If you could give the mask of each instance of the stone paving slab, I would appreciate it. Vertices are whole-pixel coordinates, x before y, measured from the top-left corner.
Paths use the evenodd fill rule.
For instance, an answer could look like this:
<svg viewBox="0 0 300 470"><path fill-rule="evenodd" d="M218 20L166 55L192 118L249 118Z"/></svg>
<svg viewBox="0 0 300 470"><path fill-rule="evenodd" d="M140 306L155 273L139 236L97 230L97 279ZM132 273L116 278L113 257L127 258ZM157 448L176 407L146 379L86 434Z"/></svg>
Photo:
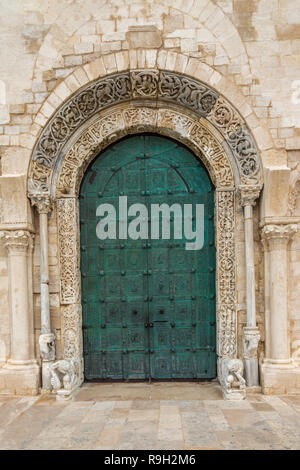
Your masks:
<svg viewBox="0 0 300 470"><path fill-rule="evenodd" d="M53 395L44 395L37 397L0 397L0 449L76 449L133 450L137 449L156 450L259 449L263 450L282 449L300 449L300 396L266 396L259 394L250 394L245 401L228 402L223 400L219 385L215 382L205 383L168 383L145 384L141 383L85 384L77 393L72 401L65 402L57 401Z"/></svg>

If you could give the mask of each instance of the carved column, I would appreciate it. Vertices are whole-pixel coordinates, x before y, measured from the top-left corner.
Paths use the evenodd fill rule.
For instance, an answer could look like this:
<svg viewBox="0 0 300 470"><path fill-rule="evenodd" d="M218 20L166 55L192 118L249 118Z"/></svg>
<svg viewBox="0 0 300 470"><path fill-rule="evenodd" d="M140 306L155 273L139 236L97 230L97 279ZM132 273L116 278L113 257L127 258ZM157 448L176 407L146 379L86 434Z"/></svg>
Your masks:
<svg viewBox="0 0 300 470"><path fill-rule="evenodd" d="M40 353L42 360L42 386L44 390L51 390L51 378L50 367L55 359L55 334L51 331L50 308L49 285L48 247L48 215L51 211L52 207L50 197L48 193L42 193L34 192L29 194L32 206L36 206L39 214L40 242L40 278L41 312L41 334L39 338Z"/></svg>
<svg viewBox="0 0 300 470"><path fill-rule="evenodd" d="M33 236L29 231L21 230L15 231L4 231L0 232L0 237L3 241L8 253L9 289L9 299L11 319L11 346L10 359L5 367L9 368L22 369L28 367L37 368L34 351L34 342L33 319L30 296L31 291L30 286L30 281L28 277L30 270L28 259L32 242Z"/></svg>
<svg viewBox="0 0 300 470"><path fill-rule="evenodd" d="M269 356L265 362L278 365L283 364L290 365L290 346L288 336L288 244L294 234L297 230L297 225L293 224L281 225L268 224L263 227L262 233L262 237L268 245L269 281L268 287L270 312L269 324L269 328L266 332L266 339L269 346Z"/></svg>
<svg viewBox="0 0 300 470"><path fill-rule="evenodd" d="M248 387L259 386L259 380L257 350L260 338L259 331L256 324L256 306L255 283L254 250L253 223L253 209L260 194L261 186L240 186L239 191L241 204L244 210L245 238L245 256L246 278L246 299L247 321L247 325L243 330L243 354L245 369L246 382Z"/></svg>

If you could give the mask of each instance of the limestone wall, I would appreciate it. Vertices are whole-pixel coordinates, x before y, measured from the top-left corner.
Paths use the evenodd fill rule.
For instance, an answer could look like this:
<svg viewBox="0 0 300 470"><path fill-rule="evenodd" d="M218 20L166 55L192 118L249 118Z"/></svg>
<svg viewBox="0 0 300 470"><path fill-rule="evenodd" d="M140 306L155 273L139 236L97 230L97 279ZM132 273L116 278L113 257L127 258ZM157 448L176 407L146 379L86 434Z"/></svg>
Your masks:
<svg viewBox="0 0 300 470"><path fill-rule="evenodd" d="M1 11L0 24L1 53L0 67L0 141L1 175L26 175L32 149L37 136L53 112L68 95L89 78L78 68L102 56L107 72L112 72L125 65L154 68L158 52L168 52L167 65L177 57L171 53L182 52L193 67L199 63L216 88L227 97L244 115L257 140L265 167L289 166L292 171L290 187L286 189L291 201L290 215L300 215L297 180L300 176L300 155L300 64L300 0L81 0L0 0ZM293 352L300 348L300 303L299 299L300 267L300 234L290 245L289 297L291 346ZM0 362L9 355L9 326L6 253L2 247L0 253ZM57 254L57 237L53 214L50 220L50 290L52 323L60 337L59 288ZM259 232L259 211L255 210L255 237L258 322L264 339L264 275L263 258ZM244 266L242 213L239 208L240 213L237 237L238 312L239 335L245 322ZM36 238L34 257L34 307L36 332L39 333L39 239L36 219ZM65 89L63 83L73 71L77 73ZM245 99L243 104L235 91L239 91ZM117 52L116 59L111 60L110 52ZM0 222L5 222L3 209ZM0 207L8 203L2 198ZM58 353L62 346L58 340Z"/></svg>

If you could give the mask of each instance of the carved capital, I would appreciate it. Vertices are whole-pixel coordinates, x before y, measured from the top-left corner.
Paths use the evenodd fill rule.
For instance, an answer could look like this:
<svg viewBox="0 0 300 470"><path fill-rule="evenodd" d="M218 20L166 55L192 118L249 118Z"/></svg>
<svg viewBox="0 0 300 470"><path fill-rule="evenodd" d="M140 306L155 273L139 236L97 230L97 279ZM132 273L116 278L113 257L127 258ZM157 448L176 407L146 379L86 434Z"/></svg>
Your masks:
<svg viewBox="0 0 300 470"><path fill-rule="evenodd" d="M39 214L48 214L52 209L52 203L50 195L48 186L44 183L36 180L30 179L28 183L28 196L31 202L31 206L36 206Z"/></svg>
<svg viewBox="0 0 300 470"><path fill-rule="evenodd" d="M245 327L243 330L243 355L244 359L255 359L257 358L257 354L258 346L260 340L260 336L259 329L256 327Z"/></svg>
<svg viewBox="0 0 300 470"><path fill-rule="evenodd" d="M293 235L297 232L298 228L297 224L285 224L287 225L282 224L280 225L268 224L263 227L262 232L262 238L269 241L272 240L288 240L293 237Z"/></svg>
<svg viewBox="0 0 300 470"><path fill-rule="evenodd" d="M14 252L26 252L28 248L32 246L32 243L34 235L28 231L20 230L13 231L12 229L7 231L0 231L0 239L4 244L4 245L10 253Z"/></svg>
<svg viewBox="0 0 300 470"><path fill-rule="evenodd" d="M256 201L259 197L262 187L262 185L257 185L251 186L241 185L238 192L241 206L243 207L248 206L254 206L256 205Z"/></svg>
<svg viewBox="0 0 300 470"><path fill-rule="evenodd" d="M40 194L42 195L38 195L30 196L31 204L32 206L36 206L39 213L40 214L48 214L52 209L52 202L50 196L47 194Z"/></svg>

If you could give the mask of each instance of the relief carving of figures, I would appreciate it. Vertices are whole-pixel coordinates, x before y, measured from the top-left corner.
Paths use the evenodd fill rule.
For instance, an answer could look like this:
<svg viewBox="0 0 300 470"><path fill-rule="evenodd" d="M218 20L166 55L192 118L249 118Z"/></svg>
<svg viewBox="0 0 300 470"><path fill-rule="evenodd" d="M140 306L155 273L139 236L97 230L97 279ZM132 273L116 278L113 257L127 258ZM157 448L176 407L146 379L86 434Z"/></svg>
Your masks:
<svg viewBox="0 0 300 470"><path fill-rule="evenodd" d="M175 74L171 72L160 72L159 89L159 97L165 99L169 99L183 105L191 108L196 111L201 115L206 116L211 111L217 100L218 96L217 92L209 88L204 84L183 76L179 74Z"/></svg>
<svg viewBox="0 0 300 470"><path fill-rule="evenodd" d="M258 149L244 122L232 106L221 97L219 97L216 104L207 117L208 120L221 131L237 159L241 173L241 182L242 184L248 180L252 180L253 184L260 181L260 167L258 159Z"/></svg>
<svg viewBox="0 0 300 470"><path fill-rule="evenodd" d="M258 345L260 340L260 336L259 331L257 327L245 327L243 331L243 358L246 359L256 359L257 357Z"/></svg>
<svg viewBox="0 0 300 470"><path fill-rule="evenodd" d="M131 74L131 80L133 95L134 98L138 98L157 97L158 77L158 71L132 71Z"/></svg>
<svg viewBox="0 0 300 470"><path fill-rule="evenodd" d="M261 178L258 152L255 142L242 118L232 106L214 90L206 84L178 73L152 70L136 70L129 73L125 72L102 78L91 84L67 101L52 118L46 126L35 147L30 172L30 178L48 181L49 177L49 171L54 168L59 154L66 142L85 121L106 107L130 100L139 99L160 100L169 102L189 108L194 111L200 116L204 116L220 131L231 149L236 160L240 173L241 184L257 184ZM112 124L107 124L107 133L111 131ZM106 133L103 126L102 133Z"/></svg>
<svg viewBox="0 0 300 470"><path fill-rule="evenodd" d="M50 361L54 361L56 352L55 351L55 335L52 333L44 333L46 334L41 334L39 337L39 341L40 355L43 361L49 362Z"/></svg>

